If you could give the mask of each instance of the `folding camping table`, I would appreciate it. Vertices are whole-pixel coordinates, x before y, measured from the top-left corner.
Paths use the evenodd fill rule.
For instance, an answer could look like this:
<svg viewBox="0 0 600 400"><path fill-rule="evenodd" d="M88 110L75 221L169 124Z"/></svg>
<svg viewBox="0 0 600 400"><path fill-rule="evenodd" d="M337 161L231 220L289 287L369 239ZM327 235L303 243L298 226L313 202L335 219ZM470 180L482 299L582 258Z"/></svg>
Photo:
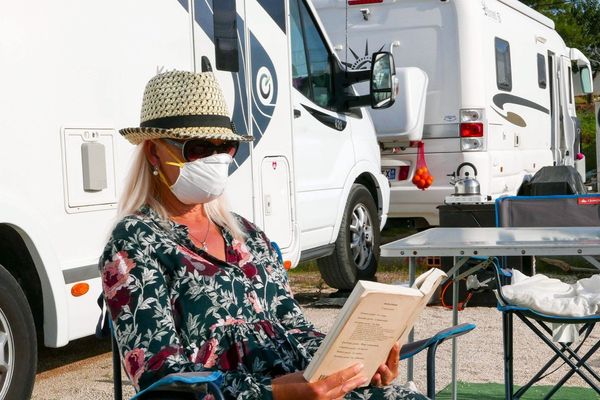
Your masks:
<svg viewBox="0 0 600 400"><path fill-rule="evenodd" d="M438 256L454 257L454 267L447 273L453 277L453 325L458 325L458 313L456 305L458 301L458 270L470 257L523 256L549 255L560 256L581 256L600 269L600 263L590 256L600 255L600 227L558 227L536 228L432 228L382 246L381 257L409 257L409 283L413 285L415 278L417 257ZM452 399L457 400L456 358L457 342L453 338L452 349ZM413 371L412 360L408 360L408 379L412 381ZM408 340L414 340L412 334Z"/></svg>

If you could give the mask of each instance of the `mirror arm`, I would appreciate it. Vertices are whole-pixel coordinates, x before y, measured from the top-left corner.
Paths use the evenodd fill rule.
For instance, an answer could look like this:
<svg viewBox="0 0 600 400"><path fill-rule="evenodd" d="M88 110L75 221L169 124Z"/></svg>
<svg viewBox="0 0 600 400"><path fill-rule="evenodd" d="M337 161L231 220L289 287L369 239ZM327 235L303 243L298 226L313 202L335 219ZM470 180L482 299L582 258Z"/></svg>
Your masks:
<svg viewBox="0 0 600 400"><path fill-rule="evenodd" d="M371 95L365 95L363 96L350 96L346 97L345 101L345 105L346 109L350 109L352 108L370 106L371 104Z"/></svg>
<svg viewBox="0 0 600 400"><path fill-rule="evenodd" d="M347 87L359 82L369 81L371 78L371 70L347 70L345 75L344 86Z"/></svg>

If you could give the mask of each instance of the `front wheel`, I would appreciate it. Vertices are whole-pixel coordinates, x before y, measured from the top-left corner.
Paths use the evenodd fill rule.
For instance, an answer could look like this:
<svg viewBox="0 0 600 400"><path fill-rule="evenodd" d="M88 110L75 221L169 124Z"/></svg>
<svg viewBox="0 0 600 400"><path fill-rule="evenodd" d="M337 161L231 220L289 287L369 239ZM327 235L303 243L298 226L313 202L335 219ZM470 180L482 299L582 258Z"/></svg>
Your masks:
<svg viewBox="0 0 600 400"><path fill-rule="evenodd" d="M29 399L32 392L37 364L37 341L34 321L26 298L16 279L0 264L0 400L23 399Z"/></svg>
<svg viewBox="0 0 600 400"><path fill-rule="evenodd" d="M329 256L321 258L317 262L323 280L331 287L342 290L351 290L359 279L370 280L374 279L378 264L380 239L379 220L375 203L373 197L367 188L359 184L354 184L351 189L336 242L334 253Z"/></svg>

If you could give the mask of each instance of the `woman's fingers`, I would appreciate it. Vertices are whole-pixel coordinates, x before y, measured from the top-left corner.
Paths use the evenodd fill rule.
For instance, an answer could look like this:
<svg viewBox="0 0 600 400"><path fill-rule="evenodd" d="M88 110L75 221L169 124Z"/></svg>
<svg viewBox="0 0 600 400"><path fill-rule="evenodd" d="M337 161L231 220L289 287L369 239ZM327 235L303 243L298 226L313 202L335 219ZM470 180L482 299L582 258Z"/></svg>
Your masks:
<svg viewBox="0 0 600 400"><path fill-rule="evenodd" d="M345 381L342 385L335 388L331 390L325 398L338 399L343 398L346 394L359 387L367 383L369 380L361 375L357 375L352 378Z"/></svg>
<svg viewBox="0 0 600 400"><path fill-rule="evenodd" d="M378 372L376 372L372 378L370 384L373 386L382 386L381 374Z"/></svg>
<svg viewBox="0 0 600 400"><path fill-rule="evenodd" d="M365 378L360 374L364 366L360 363L358 363L331 375L321 381L325 386L324 391L328 394L324 397L334 399L342 397L348 392L365 383Z"/></svg>
<svg viewBox="0 0 600 400"><path fill-rule="evenodd" d="M384 380L384 384L389 384L398 376L399 372L398 365L399 367L400 351L400 345L396 342L389 353L388 358L386 364L392 375L389 379L389 383L385 383L385 378Z"/></svg>
<svg viewBox="0 0 600 400"><path fill-rule="evenodd" d="M362 370L364 366L360 362L349 367L330 375L328 377L321 381L325 386L325 387L328 392L335 388L341 387L345 382L357 376Z"/></svg>
<svg viewBox="0 0 600 400"><path fill-rule="evenodd" d="M388 385L392 383L396 376L395 375L390 369L387 365L383 365L379 368L378 372L381 376L381 384L384 385Z"/></svg>
<svg viewBox="0 0 600 400"><path fill-rule="evenodd" d="M389 353L387 358L386 363L389 366L391 362L396 362L396 366L399 359L400 351L400 345L396 342L391 349Z"/></svg>

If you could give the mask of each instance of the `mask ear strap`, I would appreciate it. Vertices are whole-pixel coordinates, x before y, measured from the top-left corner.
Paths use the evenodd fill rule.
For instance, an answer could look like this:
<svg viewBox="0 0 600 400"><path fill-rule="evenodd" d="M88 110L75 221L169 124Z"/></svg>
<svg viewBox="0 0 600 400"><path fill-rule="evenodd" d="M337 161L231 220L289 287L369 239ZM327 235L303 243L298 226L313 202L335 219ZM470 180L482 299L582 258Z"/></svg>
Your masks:
<svg viewBox="0 0 600 400"><path fill-rule="evenodd" d="M159 178L167 187L171 187L172 186L167 180L165 176L159 168L158 170L158 174Z"/></svg>
<svg viewBox="0 0 600 400"><path fill-rule="evenodd" d="M157 172L158 172L159 179L168 187L172 186L168 181L165 175L163 174L162 170L157 167L155 167ZM170 165L175 166L181 168L183 168L185 162L176 161L174 162L165 162L166 165ZM163 145L164 148L169 154L172 157L176 160L178 160L178 156L175 154L173 152L168 146ZM158 142L161 144L162 146L162 142Z"/></svg>
<svg viewBox="0 0 600 400"><path fill-rule="evenodd" d="M179 161L179 157L167 146L161 142L159 143L163 144L164 149L168 152L170 156L174 158L177 161L171 162L165 162L166 165L170 165L180 167L178 168L183 168L183 167L185 163L184 161Z"/></svg>

